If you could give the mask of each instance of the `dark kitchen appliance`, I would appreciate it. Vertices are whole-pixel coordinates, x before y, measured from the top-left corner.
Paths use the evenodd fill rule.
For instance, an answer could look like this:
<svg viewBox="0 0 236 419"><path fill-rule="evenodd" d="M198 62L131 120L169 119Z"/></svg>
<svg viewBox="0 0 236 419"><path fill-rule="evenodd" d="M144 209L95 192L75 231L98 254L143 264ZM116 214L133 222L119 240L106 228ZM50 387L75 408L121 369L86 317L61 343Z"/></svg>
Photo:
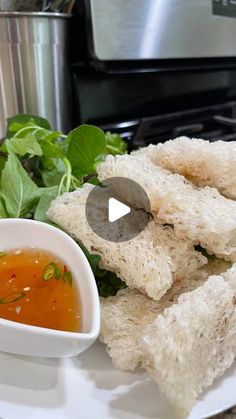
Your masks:
<svg viewBox="0 0 236 419"><path fill-rule="evenodd" d="M74 20L73 47L72 55L73 61L74 125L81 123L93 123L111 131L119 132L128 142L131 148L162 141L181 135L204 138L213 141L220 138L229 141L236 138L236 2L228 0L202 0L197 2L193 0L81 0L76 3Z"/></svg>

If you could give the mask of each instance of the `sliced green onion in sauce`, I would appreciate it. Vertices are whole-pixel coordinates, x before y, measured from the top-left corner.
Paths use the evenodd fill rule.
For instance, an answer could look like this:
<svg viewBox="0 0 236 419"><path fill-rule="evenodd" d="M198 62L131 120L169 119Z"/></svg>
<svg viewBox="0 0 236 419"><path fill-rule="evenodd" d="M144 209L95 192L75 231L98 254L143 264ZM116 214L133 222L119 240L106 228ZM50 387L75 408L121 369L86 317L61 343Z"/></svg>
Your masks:
<svg viewBox="0 0 236 419"><path fill-rule="evenodd" d="M55 275L55 268L53 263L49 263L51 264L48 264L45 268L43 272L43 278L46 282L47 281L54 277Z"/></svg>
<svg viewBox="0 0 236 419"><path fill-rule="evenodd" d="M72 273L70 271L66 271L65 273L64 271L64 275L63 278L64 282L68 283L71 287L72 285Z"/></svg>
<svg viewBox="0 0 236 419"><path fill-rule="evenodd" d="M6 304L13 303L25 297L26 295L26 293L18 292L14 292L5 297L1 298L0 299L0 304Z"/></svg>
<svg viewBox="0 0 236 419"><path fill-rule="evenodd" d="M49 279L56 278L54 279L59 280L62 278L64 282L69 284L71 287L72 283L72 273L69 271L67 271L67 267L65 265L63 275L58 265L54 262L52 262L46 266L43 272L43 279L46 281L51 280Z"/></svg>

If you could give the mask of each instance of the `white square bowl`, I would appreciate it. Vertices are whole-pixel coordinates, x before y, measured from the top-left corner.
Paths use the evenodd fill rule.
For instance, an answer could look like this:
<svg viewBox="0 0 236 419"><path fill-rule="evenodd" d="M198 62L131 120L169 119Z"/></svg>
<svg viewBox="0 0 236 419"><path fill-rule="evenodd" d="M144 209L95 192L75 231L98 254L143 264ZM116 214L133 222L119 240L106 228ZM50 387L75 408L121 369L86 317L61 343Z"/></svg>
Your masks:
<svg viewBox="0 0 236 419"><path fill-rule="evenodd" d="M72 273L74 281L76 281L78 291L80 295L82 316L82 331L78 333L76 332L69 332L27 325L0 318L0 351L25 355L47 357L63 357L74 356L82 352L94 343L98 336L100 327L100 309L99 298L96 284L92 270L84 254L80 248L70 236L58 229L45 223L24 219L0 219L0 251L6 251L23 248L33 248L40 249L54 253L59 258L66 263Z"/></svg>

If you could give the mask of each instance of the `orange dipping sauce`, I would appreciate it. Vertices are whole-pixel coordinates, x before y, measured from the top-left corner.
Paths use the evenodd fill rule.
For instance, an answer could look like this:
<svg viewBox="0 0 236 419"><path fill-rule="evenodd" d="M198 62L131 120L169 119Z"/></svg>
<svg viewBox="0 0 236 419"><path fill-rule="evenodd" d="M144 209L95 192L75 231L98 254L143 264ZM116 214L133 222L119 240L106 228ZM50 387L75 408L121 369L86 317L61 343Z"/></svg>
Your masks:
<svg viewBox="0 0 236 419"><path fill-rule="evenodd" d="M64 331L77 332L81 331L82 320L81 317L81 305L78 290L69 268L60 260L55 255L45 251L36 249L19 249L6 252L0 252L0 317L5 319L30 325L53 329Z"/></svg>

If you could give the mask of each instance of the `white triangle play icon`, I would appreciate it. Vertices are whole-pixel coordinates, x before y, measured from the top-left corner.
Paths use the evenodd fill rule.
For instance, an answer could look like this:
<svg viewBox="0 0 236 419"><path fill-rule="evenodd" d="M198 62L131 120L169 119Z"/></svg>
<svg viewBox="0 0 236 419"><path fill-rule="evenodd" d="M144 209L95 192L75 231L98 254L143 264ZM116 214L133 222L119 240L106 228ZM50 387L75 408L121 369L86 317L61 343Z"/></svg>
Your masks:
<svg viewBox="0 0 236 419"><path fill-rule="evenodd" d="M108 214L109 222L113 222L117 220L131 212L131 211L130 207L117 200L114 198L109 198L108 207Z"/></svg>

